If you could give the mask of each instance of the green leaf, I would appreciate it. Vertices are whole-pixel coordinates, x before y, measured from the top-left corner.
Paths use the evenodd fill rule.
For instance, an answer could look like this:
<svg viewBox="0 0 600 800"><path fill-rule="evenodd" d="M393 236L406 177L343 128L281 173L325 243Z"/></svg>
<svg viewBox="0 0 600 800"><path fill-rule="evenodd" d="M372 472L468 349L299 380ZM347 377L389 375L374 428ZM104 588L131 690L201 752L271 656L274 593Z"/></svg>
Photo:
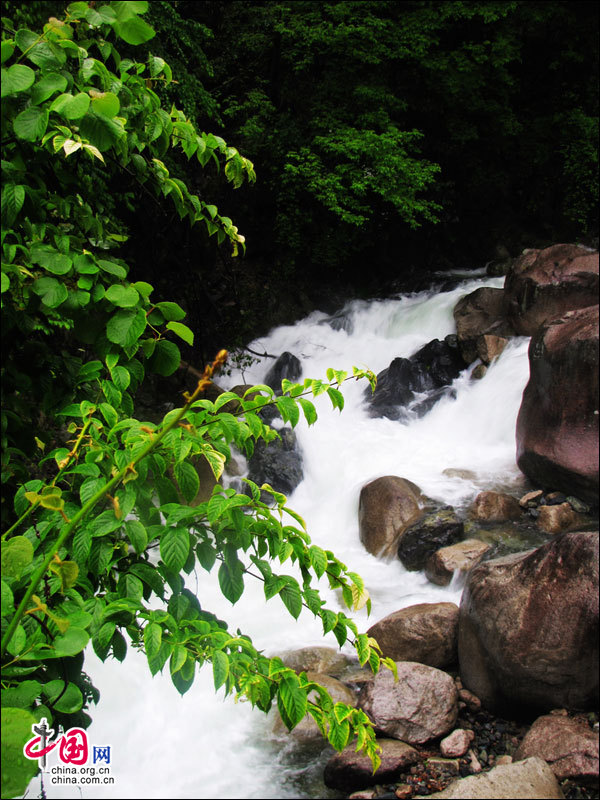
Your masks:
<svg viewBox="0 0 600 800"><path fill-rule="evenodd" d="M82 118L88 111L90 104L90 97L87 93L81 92L74 96L67 102L61 105L60 109L60 113L66 120L77 120Z"/></svg>
<svg viewBox="0 0 600 800"><path fill-rule="evenodd" d="M136 289L131 286L123 286L119 284L112 284L106 291L105 295L106 299L114 305L124 308L129 308L135 306L139 303L140 297Z"/></svg>
<svg viewBox="0 0 600 800"><path fill-rule="evenodd" d="M25 198L25 186L7 182L2 191L2 218L8 228L12 225L23 205Z"/></svg>
<svg viewBox="0 0 600 800"><path fill-rule="evenodd" d="M217 650L213 652L212 659L213 675L215 690L217 690L226 682L229 672L229 659L226 653L221 650Z"/></svg>
<svg viewBox="0 0 600 800"><path fill-rule="evenodd" d="M298 397L297 401L301 406L308 425L311 425L315 423L317 419L317 413L315 408L312 402L304 398Z"/></svg>
<svg viewBox="0 0 600 800"><path fill-rule="evenodd" d="M137 554L141 554L147 548L148 541L146 529L140 521L136 520L127 520L125 523L125 532L134 549Z"/></svg>
<svg viewBox="0 0 600 800"><path fill-rule="evenodd" d="M106 330L109 341L119 344L125 348L130 348L136 344L146 327L146 316L142 309L124 309L116 312L108 322Z"/></svg>
<svg viewBox="0 0 600 800"><path fill-rule="evenodd" d="M137 45L145 43L155 36L155 31L148 23L136 16L120 22L113 23L113 29L117 35L127 43L133 45Z"/></svg>
<svg viewBox="0 0 600 800"><path fill-rule="evenodd" d="M32 104L37 105L50 97L56 92L63 92L68 84L66 77L59 73L55 72L51 72L46 74L33 86L31 94Z"/></svg>
<svg viewBox="0 0 600 800"><path fill-rule="evenodd" d="M337 751L341 751L345 748L349 741L351 732L348 720L338 723L335 719L330 717L331 723L328 735L328 739L331 744Z"/></svg>
<svg viewBox="0 0 600 800"><path fill-rule="evenodd" d="M2 767L2 796L9 798L23 796L30 781L37 774L39 766L37 762L26 758L23 753L23 749L28 740L32 737L32 726L37 724L37 719L28 711L21 708L3 707L1 713L1 726L2 730L1 745Z"/></svg>
<svg viewBox="0 0 600 800"><path fill-rule="evenodd" d="M300 688L298 677L294 674L287 674L282 677L278 688L277 703L282 719L290 731L304 718L307 711L307 693Z"/></svg>
<svg viewBox="0 0 600 800"><path fill-rule="evenodd" d="M323 575L327 567L328 560L325 552L319 547L315 545L311 545L309 552L311 563L316 573L319 578Z"/></svg>
<svg viewBox="0 0 600 800"><path fill-rule="evenodd" d="M197 543L195 550L200 563L207 572L211 571L216 559L216 555L217 555L215 546L209 542L205 541L202 541Z"/></svg>
<svg viewBox="0 0 600 800"><path fill-rule="evenodd" d="M174 465L174 475L183 496L188 503L195 499L199 489L200 483L197 471L190 463L184 461Z"/></svg>
<svg viewBox="0 0 600 800"><path fill-rule="evenodd" d="M177 322L169 321L166 326L167 329L172 331L178 336L191 346L193 346L194 339L194 335L192 331L185 325L181 323Z"/></svg>
<svg viewBox="0 0 600 800"><path fill-rule="evenodd" d="M32 562L34 550L30 540L23 536L17 536L1 543L1 568L3 577L19 578L28 565Z"/></svg>
<svg viewBox="0 0 600 800"><path fill-rule="evenodd" d="M14 51L15 47L15 42L7 39L1 42L1 63L5 63L12 55Z"/></svg>
<svg viewBox="0 0 600 800"><path fill-rule="evenodd" d="M125 133L123 127L115 120L91 110L82 117L80 125L80 135L96 147L102 152L107 150L114 146Z"/></svg>
<svg viewBox="0 0 600 800"><path fill-rule="evenodd" d="M302 598L299 586L293 579L288 578L288 582L280 591L280 596L291 615L297 620L302 610Z"/></svg>
<svg viewBox="0 0 600 800"><path fill-rule="evenodd" d="M160 650L162 642L162 630L161 626L153 622L149 622L144 628L144 645L148 661L150 661L156 657Z"/></svg>
<svg viewBox="0 0 600 800"><path fill-rule="evenodd" d="M185 694L191 687L193 683L196 663L192 656L189 653L185 662L179 670L171 675L172 681L178 691L181 695Z"/></svg>
<svg viewBox="0 0 600 800"><path fill-rule="evenodd" d="M338 408L340 411L343 410L344 404L344 398L341 392L333 387L329 387L327 390L327 393L332 403L333 408Z"/></svg>
<svg viewBox="0 0 600 800"><path fill-rule="evenodd" d="M13 129L16 136L26 141L35 142L41 139L46 131L48 123L49 114L47 109L36 106L30 106L21 112L14 120Z"/></svg>
<svg viewBox="0 0 600 800"><path fill-rule="evenodd" d="M276 404L285 422L289 421L294 428L299 420L299 410L295 400L287 396L281 396L276 399Z"/></svg>
<svg viewBox="0 0 600 800"><path fill-rule="evenodd" d="M91 531L87 528L80 528L75 534L73 538L73 556L80 566L84 566L87 562L90 553L92 542L92 538Z"/></svg>
<svg viewBox="0 0 600 800"><path fill-rule="evenodd" d="M6 70L2 70L1 89L1 96L4 97L7 95L25 91L34 84L35 76L35 71L26 65L14 64Z"/></svg>
<svg viewBox="0 0 600 800"><path fill-rule="evenodd" d="M37 243L31 247L31 262L39 264L48 271L58 275L65 275L70 271L73 263L70 257L60 252L49 245Z"/></svg>
<svg viewBox="0 0 600 800"><path fill-rule="evenodd" d="M56 308L64 302L68 297L68 291L65 285L56 279L49 277L44 277L36 280L32 286L32 291L41 297L43 303L50 308Z"/></svg>
<svg viewBox="0 0 600 800"><path fill-rule="evenodd" d="M176 303L168 301L163 301L156 304L156 308L158 308L166 321L177 321L183 319L186 315L182 308Z"/></svg>
<svg viewBox="0 0 600 800"><path fill-rule="evenodd" d="M83 706L84 699L81 691L77 685L73 683L68 683L65 690L65 685L64 680L57 679L43 685L42 692L47 701L48 705L52 706L53 710L67 714L77 713Z"/></svg>
<svg viewBox="0 0 600 800"><path fill-rule="evenodd" d="M129 570L132 573L138 576L143 582L147 584L158 597L162 598L164 594L164 583L163 579L156 569L148 564L139 562L132 565Z"/></svg>
<svg viewBox="0 0 600 800"><path fill-rule="evenodd" d="M178 346L171 342L166 340L161 340L156 343L154 352L149 360L149 366L152 371L162 376L167 377L173 374L179 366L181 360L181 356Z"/></svg>
<svg viewBox="0 0 600 800"><path fill-rule="evenodd" d="M92 644L94 651L99 658L103 661L106 659L110 648L111 641L116 630L116 623L111 621L104 623L92 640Z"/></svg>
<svg viewBox="0 0 600 800"><path fill-rule="evenodd" d="M12 615L14 608L14 599L12 590L6 582L2 579L1 584L1 613L2 617Z"/></svg>
<svg viewBox="0 0 600 800"><path fill-rule="evenodd" d="M224 596L234 605L244 592L243 568L240 562L235 562L232 566L224 561L219 568L218 575L219 585Z"/></svg>
<svg viewBox="0 0 600 800"><path fill-rule="evenodd" d="M127 268L122 265L115 262L104 259L100 259L96 262L102 270L117 277L121 279L125 279L127 275Z"/></svg>
<svg viewBox="0 0 600 800"><path fill-rule="evenodd" d="M172 676L181 669L186 662L188 653L185 647L180 644L176 644L174 647L170 662L170 672Z"/></svg>
<svg viewBox="0 0 600 800"><path fill-rule="evenodd" d="M167 567L177 573L181 571L187 559L190 545L189 533L185 528L167 528L160 537L160 551L161 557Z"/></svg>
<svg viewBox="0 0 600 800"><path fill-rule="evenodd" d="M120 109L120 102L117 96L111 92L103 92L105 93L95 95L92 99L92 110L109 118L115 117L118 113Z"/></svg>
<svg viewBox="0 0 600 800"><path fill-rule="evenodd" d="M88 633L84 629L76 627L69 627L69 629L62 635L56 637L53 642L55 657L73 656L82 651L86 646L90 638Z"/></svg>

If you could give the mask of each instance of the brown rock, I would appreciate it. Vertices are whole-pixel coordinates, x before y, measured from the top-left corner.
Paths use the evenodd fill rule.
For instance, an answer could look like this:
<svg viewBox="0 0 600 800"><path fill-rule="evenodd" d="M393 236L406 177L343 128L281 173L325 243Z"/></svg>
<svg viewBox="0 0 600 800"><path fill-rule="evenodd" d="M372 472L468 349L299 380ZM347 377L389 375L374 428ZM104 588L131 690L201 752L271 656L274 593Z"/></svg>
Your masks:
<svg viewBox="0 0 600 800"><path fill-rule="evenodd" d="M462 688L459 691L459 698L465 705L469 710L475 712L481 710L481 700L473 693L466 689Z"/></svg>
<svg viewBox="0 0 600 800"><path fill-rule="evenodd" d="M396 476L385 476L372 481L361 489L359 508L359 533L361 541L369 553L379 557L395 556L398 540L407 527L418 520L423 513L424 499L418 487L409 481Z"/></svg>
<svg viewBox="0 0 600 800"><path fill-rule="evenodd" d="M482 287L463 297L459 300L454 309L454 315L461 354L467 363L471 363L478 357L477 346L477 340L482 335L489 334L501 337L512 336L514 332L506 320L504 310L504 290L487 287Z"/></svg>
<svg viewBox="0 0 600 800"><path fill-rule="evenodd" d="M428 559L425 570L425 574L430 581L438 585L448 585L451 581L456 570L462 573L466 573L480 562L486 552L490 549L490 545L476 539L469 539L453 545L441 548Z"/></svg>
<svg viewBox="0 0 600 800"><path fill-rule="evenodd" d="M456 661L458 607L452 603L432 603L414 605L391 614L378 622L368 630L368 635L376 639L385 657L389 657L396 661L409 661L422 663L437 668L448 666Z"/></svg>
<svg viewBox="0 0 600 800"><path fill-rule="evenodd" d="M444 773L447 775L458 775L460 771L460 765L458 759L452 758L437 758L435 757L427 759L426 766L439 773Z"/></svg>
<svg viewBox="0 0 600 800"><path fill-rule="evenodd" d="M547 715L537 719L526 734L514 756L517 761L534 755L548 762L559 781L567 778L594 780L598 781L599 771L599 736L589 728L586 722L563 716Z"/></svg>
<svg viewBox="0 0 600 800"><path fill-rule="evenodd" d="M443 739L440 743L440 752L444 757L453 758L458 758L466 754L469 749L470 745L474 738L474 731L460 728L455 730L448 736Z"/></svg>
<svg viewBox="0 0 600 800"><path fill-rule="evenodd" d="M413 796L414 792L414 788L409 784L399 784L396 788L394 793L399 800L407 800Z"/></svg>
<svg viewBox="0 0 600 800"><path fill-rule="evenodd" d="M365 788L374 785L392 781L408 767L420 760L418 752L412 747L404 742L393 739L378 739L378 744L381 748L380 756L382 764L374 775L370 757L355 752L355 744L347 746L342 752L336 754L327 762L324 772L324 782L328 787L348 791Z"/></svg>
<svg viewBox="0 0 600 800"><path fill-rule="evenodd" d="M465 687L473 691L487 708L525 707L547 711L558 706L585 707L598 698L598 532L578 532L561 534L539 549L481 563L469 573L460 606L459 625L459 661L461 678Z"/></svg>
<svg viewBox="0 0 600 800"><path fill-rule="evenodd" d="M394 681L394 675L387 669L379 672L372 683L363 687L359 696L359 705L373 721L377 730L388 736L413 744L422 743L446 734L454 727L458 712L458 696L454 682L448 674L428 666L412 662L397 662L398 682Z"/></svg>
<svg viewBox="0 0 600 800"><path fill-rule="evenodd" d="M509 764L513 763L513 758L511 755L506 754L502 755L501 755L496 758L496 764L497 766Z"/></svg>
<svg viewBox="0 0 600 800"><path fill-rule="evenodd" d="M477 338L476 343L477 354L483 363L488 365L503 352L508 342L507 338L489 334L483 334Z"/></svg>
<svg viewBox="0 0 600 800"><path fill-rule="evenodd" d="M525 389L517 423L517 462L520 469L537 485L556 487L567 494L579 497L594 506L598 506L598 454L599 438L598 415L599 393L598 366L598 305L572 312L542 327L532 339L529 347L530 379Z"/></svg>
<svg viewBox="0 0 600 800"><path fill-rule="evenodd" d="M522 511L516 498L509 495L492 491L484 491L477 495L473 504L469 510L470 516L476 520L488 522L499 522L511 520L520 519L522 515Z"/></svg>
<svg viewBox="0 0 600 800"><path fill-rule="evenodd" d="M483 378L487 372L488 367L483 364L478 364L473 370L470 377L474 380L479 380Z"/></svg>
<svg viewBox="0 0 600 800"><path fill-rule="evenodd" d="M487 772L453 781L444 791L431 794L429 798L480 798L484 800L531 799L543 800L564 799L564 795L550 767L539 758L530 758L520 762L498 766Z"/></svg>
<svg viewBox="0 0 600 800"><path fill-rule="evenodd" d="M539 501L543 495L543 490L535 490L530 492L529 492L522 496L519 501L519 505L523 508L527 508L536 507L539 505Z"/></svg>
<svg viewBox="0 0 600 800"><path fill-rule="evenodd" d="M529 250L516 259L505 281L504 309L506 317L519 335L533 336L542 324L562 316L569 311L589 306L598 302L598 253L576 245L559 244L542 250Z"/></svg>
<svg viewBox="0 0 600 800"><path fill-rule="evenodd" d="M584 523L584 518L573 510L571 506L567 501L558 505L543 505L539 507L539 515L536 520L537 526L542 530L549 533L559 533L581 527Z"/></svg>

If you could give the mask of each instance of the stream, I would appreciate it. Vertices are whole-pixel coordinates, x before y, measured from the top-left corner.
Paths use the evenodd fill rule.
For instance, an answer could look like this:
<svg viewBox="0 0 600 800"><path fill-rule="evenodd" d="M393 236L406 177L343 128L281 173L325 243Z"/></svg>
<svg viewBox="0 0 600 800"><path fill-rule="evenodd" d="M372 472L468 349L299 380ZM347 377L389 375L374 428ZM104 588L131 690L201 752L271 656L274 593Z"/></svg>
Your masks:
<svg viewBox="0 0 600 800"><path fill-rule="evenodd" d="M362 575L372 598L371 617L363 610L353 616L362 631L390 613L416 603L446 601L460 603L461 585L455 581L448 587L434 586L420 572L408 572L399 561L385 562L367 553L358 541L358 504L361 487L378 476L397 475L416 483L426 495L462 510L485 488L519 493L527 485L515 462L515 426L522 393L528 378L527 338L515 338L481 380L471 380L469 368L452 384L457 396L443 398L423 417L399 421L369 417L364 397L365 382L347 381L343 388L346 406L341 414L324 394L315 400L320 419L310 429L302 419L296 430L304 464L304 479L289 498L289 505L304 517L313 542L334 552L348 567ZM102 665L90 648L86 653L86 670L102 694L87 735L92 744L111 746L111 771L115 785L82 787L44 785L48 798L292 798L339 797L322 785L322 768L331 751L306 754L269 736L271 718L214 690L210 667L199 673L191 690L181 699L167 674L150 677L144 656L130 651L123 665L111 659ZM502 287L504 279L472 275L453 289L401 295L385 300L353 301L345 306L337 331L328 322L328 315L317 311L294 325L280 327L249 345L254 350L278 355L288 350L301 359L304 377L325 378L327 368L350 370L353 365L380 372L397 356L409 357L430 340L455 332L452 310L459 298L481 286ZM277 597L265 604L262 584L246 582L246 590L234 608L220 593L216 576L199 567L188 579L188 588L197 593L203 606L253 638L255 645L270 655L309 645L338 647L332 633L323 638L321 625L305 609L296 622ZM274 360L267 358L217 381L227 389L239 383L261 383ZM341 609L339 597L322 581L318 586L331 609ZM39 794L39 778L31 783L28 797Z"/></svg>

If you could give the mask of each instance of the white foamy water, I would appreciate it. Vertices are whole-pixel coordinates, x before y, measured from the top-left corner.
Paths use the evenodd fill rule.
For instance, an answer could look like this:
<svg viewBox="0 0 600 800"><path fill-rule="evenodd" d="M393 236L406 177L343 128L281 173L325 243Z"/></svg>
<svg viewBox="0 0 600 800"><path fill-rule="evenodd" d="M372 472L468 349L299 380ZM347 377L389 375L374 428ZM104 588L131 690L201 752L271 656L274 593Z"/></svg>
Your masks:
<svg viewBox="0 0 600 800"><path fill-rule="evenodd" d="M332 409L327 395L315 399L320 419L311 429L302 421L296 429L304 461L304 480L289 499L289 505L305 518L313 542L333 551L349 568L363 575L374 604L370 619L362 611L356 619L363 630L391 612L419 602L460 601L461 586L436 587L420 573L407 572L398 561L386 563L366 553L359 541L357 512L360 488L378 476L397 475L417 483L426 495L444 503L464 508L481 489L518 487L522 477L515 463L515 425L522 394L528 377L527 339L514 339L480 382L471 380L467 370L454 383L456 398L442 398L427 415L410 423L369 418L364 398L365 384L352 381L343 385L346 407L342 413ZM305 766L292 758L286 747L268 740L268 721L262 713L214 693L210 666L201 672L191 690L181 699L167 675L150 678L144 657L131 652L124 663L100 663L91 650L86 653L86 667L102 696L88 733L91 745L111 745L113 786L70 787L46 785L48 798L257 798L318 797L301 779ZM349 331L333 329L318 311L295 325L282 327L251 344L252 349L278 355L287 350L302 359L303 377L324 378L328 367L351 371L352 364L380 372L397 356L409 357L429 341L455 332L452 310L460 297L483 285L500 287L504 279L477 279L445 293L422 293L381 301L350 303L345 310ZM251 636L256 646L270 654L307 645L338 645L331 634L323 639L321 625L306 611L294 622L278 597L265 604L262 584L246 581L247 590L234 608L221 596L216 578L199 567L187 586L198 594L201 605ZM262 382L273 361L265 358L244 372L220 381L223 386ZM322 581L319 587L330 608L340 609L339 599ZM35 795L40 783L33 781L29 796ZM292 569L287 561L281 571L288 574Z"/></svg>

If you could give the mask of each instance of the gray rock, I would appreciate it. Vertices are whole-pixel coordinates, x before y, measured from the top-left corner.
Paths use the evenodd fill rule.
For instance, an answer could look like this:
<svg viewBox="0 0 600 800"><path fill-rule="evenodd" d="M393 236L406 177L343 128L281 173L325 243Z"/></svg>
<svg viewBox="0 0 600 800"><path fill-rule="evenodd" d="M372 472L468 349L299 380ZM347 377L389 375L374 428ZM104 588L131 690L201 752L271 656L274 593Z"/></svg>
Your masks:
<svg viewBox="0 0 600 800"><path fill-rule="evenodd" d="M453 509L445 508L425 515L415 523L409 526L401 535L398 545L398 555L404 566L410 570L420 570L424 568L429 557L440 548L457 542L462 538L464 531L464 524L457 516Z"/></svg>
<svg viewBox="0 0 600 800"><path fill-rule="evenodd" d="M397 662L398 682L394 682L394 675L387 669L382 669L375 677L373 682L364 686L359 696L359 705L372 720L377 730L385 735L412 744L423 743L446 734L454 727L458 713L458 693L454 682L448 674L428 666L412 662Z"/></svg>

